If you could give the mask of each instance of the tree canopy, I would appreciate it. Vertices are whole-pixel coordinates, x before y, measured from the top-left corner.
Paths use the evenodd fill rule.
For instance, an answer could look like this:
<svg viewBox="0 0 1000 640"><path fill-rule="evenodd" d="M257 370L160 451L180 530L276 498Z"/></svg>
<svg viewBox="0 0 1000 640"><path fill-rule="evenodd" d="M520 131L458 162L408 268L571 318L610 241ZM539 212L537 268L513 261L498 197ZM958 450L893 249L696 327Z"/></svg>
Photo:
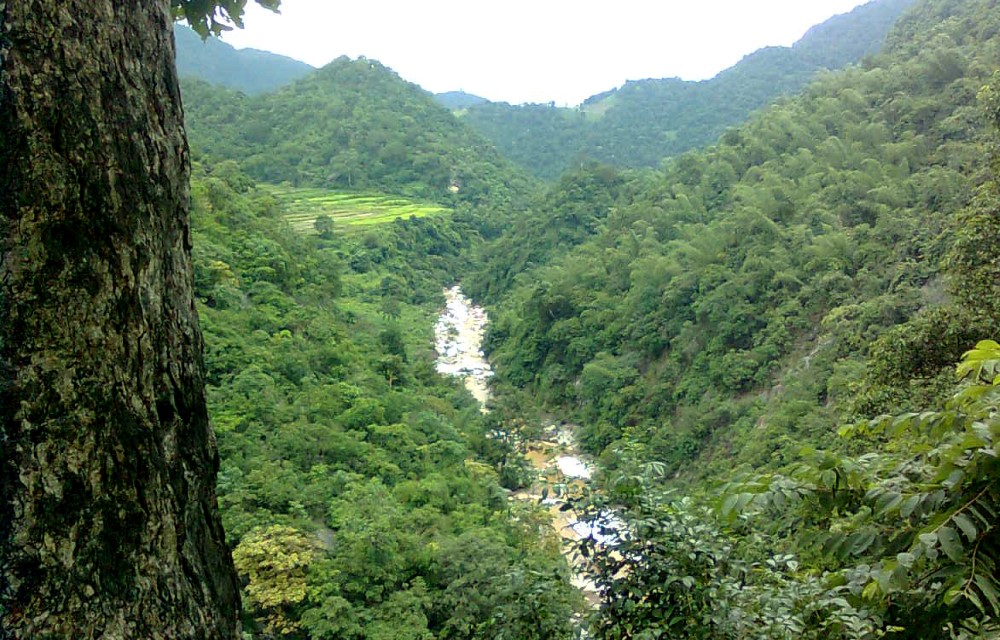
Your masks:
<svg viewBox="0 0 1000 640"><path fill-rule="evenodd" d="M405 638L570 638L578 597L569 583L568 569L537 505L509 503L501 484L509 451L489 438L490 424L461 385L434 373L431 328L441 297L441 286L458 268L477 234L477 218L460 214L398 221L363 231L328 235L299 233L286 225L280 204L230 162L196 167L193 196L196 295L205 336L209 406L217 432L222 461L219 484L220 509L238 569L246 581L247 629L269 630L289 637L372 639Z"/></svg>
<svg viewBox="0 0 1000 640"><path fill-rule="evenodd" d="M252 97L195 81L184 82L183 89L189 131L194 150L218 159L237 160L249 175L266 182L357 190L373 189L458 206L515 206L531 188L531 182L496 151L492 145L455 118L430 95L374 60L340 58L276 92Z"/></svg>

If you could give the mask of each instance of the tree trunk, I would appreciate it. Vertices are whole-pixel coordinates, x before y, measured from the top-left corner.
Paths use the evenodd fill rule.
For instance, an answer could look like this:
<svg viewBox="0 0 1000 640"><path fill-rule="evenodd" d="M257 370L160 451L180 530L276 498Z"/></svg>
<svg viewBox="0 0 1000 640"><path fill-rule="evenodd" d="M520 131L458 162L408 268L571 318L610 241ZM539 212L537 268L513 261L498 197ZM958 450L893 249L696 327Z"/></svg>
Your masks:
<svg viewBox="0 0 1000 640"><path fill-rule="evenodd" d="M237 638L238 587L217 510L215 487L218 458L204 399L201 337L193 302L188 204L189 159L176 76L170 0L0 0L0 409L0 639L169 638Z"/></svg>

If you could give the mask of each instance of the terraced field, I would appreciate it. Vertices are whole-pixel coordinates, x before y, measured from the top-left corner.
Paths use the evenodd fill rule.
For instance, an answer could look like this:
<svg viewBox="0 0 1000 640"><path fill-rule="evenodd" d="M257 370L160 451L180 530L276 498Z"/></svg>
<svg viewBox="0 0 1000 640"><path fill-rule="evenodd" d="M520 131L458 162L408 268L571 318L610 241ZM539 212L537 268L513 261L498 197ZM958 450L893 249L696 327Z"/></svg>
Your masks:
<svg viewBox="0 0 1000 640"><path fill-rule="evenodd" d="M282 203L287 213L286 218L293 228L304 233L316 233L314 223L317 217L324 214L330 217L337 233L363 229L369 226L391 222L397 218L422 217L449 212L448 208L434 204L416 202L402 197L382 194L331 191L317 188L300 188L284 186L261 185Z"/></svg>

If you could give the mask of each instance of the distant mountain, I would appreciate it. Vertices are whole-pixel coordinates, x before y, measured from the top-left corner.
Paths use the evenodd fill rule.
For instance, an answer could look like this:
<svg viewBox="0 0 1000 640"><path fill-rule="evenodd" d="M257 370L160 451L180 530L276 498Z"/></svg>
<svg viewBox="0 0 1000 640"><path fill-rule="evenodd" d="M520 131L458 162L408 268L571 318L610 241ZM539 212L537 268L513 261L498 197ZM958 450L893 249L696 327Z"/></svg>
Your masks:
<svg viewBox="0 0 1000 640"><path fill-rule="evenodd" d="M489 102L487 99L473 94L466 93L462 91L452 91L448 92L435 94L435 97L440 104L448 109L455 110L465 109L474 106L484 104Z"/></svg>
<svg viewBox="0 0 1000 640"><path fill-rule="evenodd" d="M189 134L196 153L238 161L250 175L262 181L363 190L372 189L450 204L503 200L527 188L528 180L487 141L435 101L433 96L374 60L340 58L276 92L250 97L196 81L185 81L182 85Z"/></svg>
<svg viewBox="0 0 1000 640"><path fill-rule="evenodd" d="M876 0L812 28L793 47L769 47L757 51L708 81L690 82L674 78L630 81L620 88L593 96L577 109L563 109L542 105L512 106L501 102L472 106L464 116L467 122L489 139L512 160L540 178L555 179L575 161L585 157L624 167L657 166L663 159L715 141L729 127L743 121L753 111L802 89L820 70L841 68L879 50L893 23L914 0Z"/></svg>
<svg viewBox="0 0 1000 640"><path fill-rule="evenodd" d="M274 90L304 76L315 69L311 65L291 58L255 49L237 49L215 37L204 40L191 29L178 23L175 27L178 72L181 77L195 78L254 95Z"/></svg>
<svg viewBox="0 0 1000 640"><path fill-rule="evenodd" d="M459 115L462 120L492 142L507 157L533 175L544 180L555 180L567 170L574 158L584 156L595 127L594 116L590 116L581 109L558 108L547 104L529 104L514 106L507 103L495 103L491 102L470 108Z"/></svg>

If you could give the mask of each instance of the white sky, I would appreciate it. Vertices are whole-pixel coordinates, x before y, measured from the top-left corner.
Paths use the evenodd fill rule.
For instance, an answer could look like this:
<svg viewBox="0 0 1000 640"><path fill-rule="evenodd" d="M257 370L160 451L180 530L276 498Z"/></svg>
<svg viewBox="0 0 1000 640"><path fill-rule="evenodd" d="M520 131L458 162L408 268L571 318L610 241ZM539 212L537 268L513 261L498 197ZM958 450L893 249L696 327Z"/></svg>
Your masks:
<svg viewBox="0 0 1000 640"><path fill-rule="evenodd" d="M462 90L494 100L513 103L553 101L560 105L575 105L594 94L616 87L631 79L678 77L690 80L705 79L736 63L741 57L763 46L792 44L811 26L863 4L864 0L314 0L283 0L281 15L274 15L250 2L245 19L246 29L227 33L223 40L239 48L250 47L275 52L321 66L341 55L366 56L391 67L404 78L434 92Z"/></svg>

